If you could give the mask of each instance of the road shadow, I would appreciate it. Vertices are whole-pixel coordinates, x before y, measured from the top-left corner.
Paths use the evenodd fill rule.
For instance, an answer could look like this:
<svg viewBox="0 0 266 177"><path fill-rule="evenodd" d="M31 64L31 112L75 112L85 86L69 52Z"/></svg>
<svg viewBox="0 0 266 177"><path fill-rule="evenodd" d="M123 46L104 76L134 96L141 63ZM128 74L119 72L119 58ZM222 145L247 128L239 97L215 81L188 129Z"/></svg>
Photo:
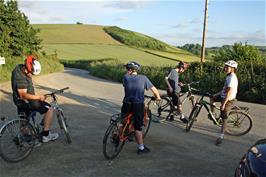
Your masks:
<svg viewBox="0 0 266 177"><path fill-rule="evenodd" d="M85 176L96 177L140 176L153 177L160 177L166 175L170 177L182 176L201 177L225 177L233 176L234 170L238 164L241 157L253 143L257 140L257 136L239 137L227 137L222 146L218 147L214 145L218 129L208 129L212 126L200 123L196 123L190 132L186 133L184 129L184 124L178 121L173 124L158 124L152 123L151 128L145 140L145 144L151 149L151 153L143 156L137 155L136 150L137 146L135 141L131 143L127 143L119 156L114 161L107 161L104 157L102 151L102 142L104 134L109 124L109 119L111 115L120 111L120 104L111 100L95 97L81 96L75 93L70 90L59 96L59 102L67 118L70 128L73 143L69 145L65 142L64 136L58 127L58 125L55 118L51 130L60 132L60 138L56 141L48 143L34 149L31 155L26 159L18 163L7 163L0 158L0 166L1 176L40 177L52 176L61 177ZM12 94L8 92L0 90L4 97L3 102L1 99L1 114L7 115L11 120L15 115L15 106L12 102ZM38 85L38 89L50 92L55 90L45 85ZM94 79L84 74L83 78ZM100 81L107 82L109 81L99 79Z"/></svg>
<svg viewBox="0 0 266 177"><path fill-rule="evenodd" d="M2 176L38 177L51 176L62 176L66 177L81 176L108 176L112 177L123 176L161 176L166 173L169 177L178 175L183 176L190 176L205 177L214 174L218 177L230 176L244 152L249 146L248 144L237 144L237 149L228 152L225 150L234 144L235 147L236 141L227 140L224 147L217 147L213 145L214 137L196 132L185 133L181 128L165 126L153 123L149 133L145 140L146 144L151 148L152 153L142 156L137 155L136 150L137 146L135 141L131 143L127 143L119 156L113 161L107 161L104 157L102 151L102 142L105 131L109 125L110 113L89 105L93 102L97 102L101 105L101 100L90 98L87 104L72 104L64 103L61 105L67 118L70 128L71 136L73 140L72 144L66 144L64 136L58 127L56 120L53 121L52 131L60 132L60 136L58 140L53 142L47 143L33 150L29 157L18 163L7 163L0 158L0 168ZM78 95L66 93L62 96L77 99ZM139 165L146 167L145 171L141 168L134 168ZM199 167L199 162L205 165ZM110 103L104 102L104 104L114 104Z"/></svg>

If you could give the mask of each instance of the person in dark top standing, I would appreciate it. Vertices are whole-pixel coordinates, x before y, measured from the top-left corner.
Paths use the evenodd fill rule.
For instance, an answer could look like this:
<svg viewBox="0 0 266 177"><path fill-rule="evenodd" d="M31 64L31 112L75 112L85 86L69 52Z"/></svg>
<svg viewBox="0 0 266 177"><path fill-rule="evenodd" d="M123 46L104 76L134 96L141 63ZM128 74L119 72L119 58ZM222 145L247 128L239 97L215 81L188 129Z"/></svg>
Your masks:
<svg viewBox="0 0 266 177"><path fill-rule="evenodd" d="M39 112L40 114L44 114L44 128L41 134L42 134L42 141L44 142L48 142L51 140L55 140L59 137L58 133L52 133L49 131L52 121L53 110L50 105L46 102L43 100L45 100L45 96L43 95L39 95L35 94L35 93L32 80L32 76L34 75L38 75L41 71L41 66L39 62L37 61L37 57L32 55L29 55L25 60L25 64L20 64L16 66L12 72L11 81L12 88L13 94L13 100L18 109L18 113L24 112L35 111Z"/></svg>
<svg viewBox="0 0 266 177"><path fill-rule="evenodd" d="M183 85L180 81L179 83L179 75L183 73L186 69L187 65L185 62L180 61L176 67L177 68L172 69L168 75L165 78L166 83L168 87L168 91L171 97L172 97L172 101L176 111L180 114L180 120L185 123L187 123L187 119L185 117L182 113L182 105L180 100L180 96L181 88ZM170 121L173 121L174 119L174 115L171 115L170 117Z"/></svg>
<svg viewBox="0 0 266 177"><path fill-rule="evenodd" d="M135 137L138 144L138 149L137 153L140 154L146 153L150 152L150 149L145 146L144 147L143 139L142 130L144 114L144 91L147 90L151 90L154 94L156 98L156 100L160 100L161 99L158 91L153 85L150 81L145 75L141 75L137 73L140 68L140 64L136 63L138 62L131 61L125 65L127 72L124 76L123 79L123 83L125 95L123 100L123 104L121 110L122 115L127 115L127 114L132 112L134 121Z"/></svg>

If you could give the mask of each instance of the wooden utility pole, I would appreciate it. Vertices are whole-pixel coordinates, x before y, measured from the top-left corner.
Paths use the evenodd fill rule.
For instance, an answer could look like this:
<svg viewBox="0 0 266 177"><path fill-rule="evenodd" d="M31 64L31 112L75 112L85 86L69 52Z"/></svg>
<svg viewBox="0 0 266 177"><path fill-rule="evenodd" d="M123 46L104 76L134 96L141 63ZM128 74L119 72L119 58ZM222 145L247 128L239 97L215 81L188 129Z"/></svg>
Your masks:
<svg viewBox="0 0 266 177"><path fill-rule="evenodd" d="M205 62L205 49L206 33L207 26L208 10L208 1L210 0L205 0L205 10L204 19L203 34L202 42L201 55L201 63Z"/></svg>

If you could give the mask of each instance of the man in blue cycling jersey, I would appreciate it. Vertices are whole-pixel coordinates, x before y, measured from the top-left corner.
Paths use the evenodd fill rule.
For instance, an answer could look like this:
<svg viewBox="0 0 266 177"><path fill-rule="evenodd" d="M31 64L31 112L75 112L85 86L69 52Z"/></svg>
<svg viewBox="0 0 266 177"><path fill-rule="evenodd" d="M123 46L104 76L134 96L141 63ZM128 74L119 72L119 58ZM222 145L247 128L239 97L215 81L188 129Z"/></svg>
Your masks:
<svg viewBox="0 0 266 177"><path fill-rule="evenodd" d="M138 62L131 61L125 65L127 72L124 76L123 79L123 83L125 94L123 101L123 104L121 110L122 115L125 115L132 112L134 121L135 137L138 144L138 148L137 152L138 154L149 153L150 149L145 146L144 147L142 129L143 124L144 112L144 91L147 90L151 90L154 94L157 100L160 100L160 96L158 90L153 85L150 81L145 75L141 75L136 72L138 72L140 68L140 64L136 63Z"/></svg>

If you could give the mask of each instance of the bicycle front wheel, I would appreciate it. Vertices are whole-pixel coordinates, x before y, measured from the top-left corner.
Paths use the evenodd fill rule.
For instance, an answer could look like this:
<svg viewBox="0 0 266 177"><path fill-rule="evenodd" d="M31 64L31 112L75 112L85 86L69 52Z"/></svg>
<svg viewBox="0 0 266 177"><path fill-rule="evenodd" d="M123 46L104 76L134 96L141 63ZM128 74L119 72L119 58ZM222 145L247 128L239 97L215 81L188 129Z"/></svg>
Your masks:
<svg viewBox="0 0 266 177"><path fill-rule="evenodd" d="M6 124L1 128L0 137L0 156L5 160L9 162L17 162L22 160L29 156L34 146L35 141L37 140L37 136L35 131L32 125L27 121L23 119L16 119L11 121Z"/></svg>
<svg viewBox="0 0 266 177"><path fill-rule="evenodd" d="M182 114L186 116L186 117L190 117L189 116L193 109L195 105L195 99L193 95L191 97L187 98L184 102L183 104L182 102Z"/></svg>
<svg viewBox="0 0 266 177"><path fill-rule="evenodd" d="M152 119L151 114L151 112L148 108L145 113L144 121L143 125L144 124L142 128L143 136L143 138L145 138L149 130L151 123Z"/></svg>
<svg viewBox="0 0 266 177"><path fill-rule="evenodd" d="M68 123L67 125L67 120L64 115L62 111L59 111L57 115L58 121L60 127L63 131L65 135L66 139L66 141L69 145L72 141L69 130Z"/></svg>
<svg viewBox="0 0 266 177"><path fill-rule="evenodd" d="M240 111L231 111L228 116L227 123L227 127L226 131L229 135L236 136L240 136L246 134L251 130L253 123L252 119L250 115L244 112Z"/></svg>
<svg viewBox="0 0 266 177"><path fill-rule="evenodd" d="M162 96L161 99L162 100L155 105L156 106L150 107L151 111L152 119L153 122L157 122L157 123L161 122L161 121L166 119L169 118L169 117L173 111L173 107L170 99L166 96Z"/></svg>
<svg viewBox="0 0 266 177"><path fill-rule="evenodd" d="M116 121L112 123L111 123L106 132L105 133L103 141L103 153L106 159L111 160L112 160L118 156L118 155L121 151L125 143L125 141L120 141L120 139L119 134L120 136L119 129L120 121Z"/></svg>
<svg viewBox="0 0 266 177"><path fill-rule="evenodd" d="M189 132L198 114L200 110L200 106L196 105L195 105L189 117L186 127L186 132Z"/></svg>

